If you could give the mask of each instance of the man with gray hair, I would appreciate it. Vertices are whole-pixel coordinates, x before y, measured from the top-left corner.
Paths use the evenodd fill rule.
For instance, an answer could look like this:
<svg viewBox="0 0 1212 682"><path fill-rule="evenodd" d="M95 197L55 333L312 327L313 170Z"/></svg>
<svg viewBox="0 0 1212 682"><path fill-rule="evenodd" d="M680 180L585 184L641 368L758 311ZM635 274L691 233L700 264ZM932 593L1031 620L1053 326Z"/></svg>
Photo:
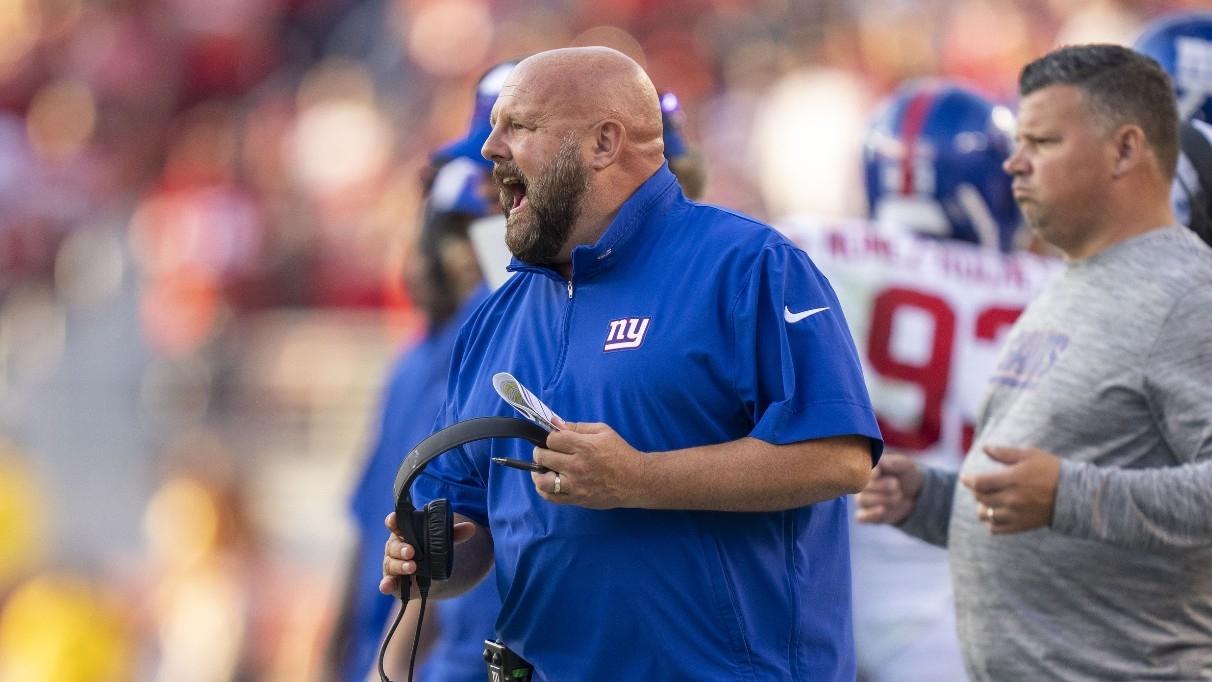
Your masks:
<svg viewBox="0 0 1212 682"><path fill-rule="evenodd" d="M1066 255L1066 268L1018 320L1008 337L982 406L974 442L959 476L919 466L901 456L885 455L858 500L860 521L896 524L907 533L949 549L956 597L957 623L968 672L974 680L1043 679L1200 679L1212 677L1212 431L1207 415L1212 399L1212 250L1174 219L1168 196L1178 152L1176 111L1168 78L1154 60L1117 45L1090 45L1059 49L1026 66L1021 75L1017 150L1005 163L1019 204L1032 229Z"/></svg>

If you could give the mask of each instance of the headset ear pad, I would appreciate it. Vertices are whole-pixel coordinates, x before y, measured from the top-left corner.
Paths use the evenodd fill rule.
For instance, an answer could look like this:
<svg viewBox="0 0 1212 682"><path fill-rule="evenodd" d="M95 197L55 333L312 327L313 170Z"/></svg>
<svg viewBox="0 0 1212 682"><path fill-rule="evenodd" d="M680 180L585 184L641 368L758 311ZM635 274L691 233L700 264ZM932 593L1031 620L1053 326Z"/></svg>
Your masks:
<svg viewBox="0 0 1212 682"><path fill-rule="evenodd" d="M425 527L424 535L426 547L424 560L427 566L429 575L433 580L445 580L450 577L453 565L453 514L447 499L441 498L432 501L424 507Z"/></svg>

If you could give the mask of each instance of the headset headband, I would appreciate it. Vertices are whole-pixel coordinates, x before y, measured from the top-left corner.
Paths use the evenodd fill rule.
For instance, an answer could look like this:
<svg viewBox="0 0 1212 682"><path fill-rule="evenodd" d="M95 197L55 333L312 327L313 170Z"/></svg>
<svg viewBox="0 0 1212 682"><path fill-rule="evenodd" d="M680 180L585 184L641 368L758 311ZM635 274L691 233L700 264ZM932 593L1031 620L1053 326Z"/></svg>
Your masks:
<svg viewBox="0 0 1212 682"><path fill-rule="evenodd" d="M545 448L548 431L528 420L514 417L482 417L461 421L434 433L422 441L406 456L395 477L394 490L397 502L407 495L411 485L428 462L444 452L474 441L493 438L520 438Z"/></svg>

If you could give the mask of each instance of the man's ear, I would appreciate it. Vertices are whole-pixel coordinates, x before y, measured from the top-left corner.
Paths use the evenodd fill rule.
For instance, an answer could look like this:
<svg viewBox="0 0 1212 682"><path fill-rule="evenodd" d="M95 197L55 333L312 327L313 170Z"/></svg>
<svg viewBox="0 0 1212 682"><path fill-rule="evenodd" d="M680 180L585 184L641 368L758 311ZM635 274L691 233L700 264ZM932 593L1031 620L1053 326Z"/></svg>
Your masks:
<svg viewBox="0 0 1212 682"><path fill-rule="evenodd" d="M1135 124L1125 124L1117 129L1113 135L1114 153L1112 169L1113 178L1122 177L1143 163L1149 150L1143 130Z"/></svg>
<svg viewBox="0 0 1212 682"><path fill-rule="evenodd" d="M626 132L624 127L619 121L612 119L607 119L596 125L590 161L590 167L595 170L601 170L613 164L617 161L625 142Z"/></svg>

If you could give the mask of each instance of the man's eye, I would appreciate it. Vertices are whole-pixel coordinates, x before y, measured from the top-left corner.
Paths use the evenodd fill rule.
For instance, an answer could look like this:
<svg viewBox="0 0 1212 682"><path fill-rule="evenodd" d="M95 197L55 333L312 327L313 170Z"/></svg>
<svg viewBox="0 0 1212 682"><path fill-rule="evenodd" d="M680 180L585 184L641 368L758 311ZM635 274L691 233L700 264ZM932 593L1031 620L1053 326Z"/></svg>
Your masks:
<svg viewBox="0 0 1212 682"><path fill-rule="evenodd" d="M1022 137L1015 144L1015 150L1026 148L1027 149L1031 149L1038 148L1042 142L1042 138L1028 137Z"/></svg>

